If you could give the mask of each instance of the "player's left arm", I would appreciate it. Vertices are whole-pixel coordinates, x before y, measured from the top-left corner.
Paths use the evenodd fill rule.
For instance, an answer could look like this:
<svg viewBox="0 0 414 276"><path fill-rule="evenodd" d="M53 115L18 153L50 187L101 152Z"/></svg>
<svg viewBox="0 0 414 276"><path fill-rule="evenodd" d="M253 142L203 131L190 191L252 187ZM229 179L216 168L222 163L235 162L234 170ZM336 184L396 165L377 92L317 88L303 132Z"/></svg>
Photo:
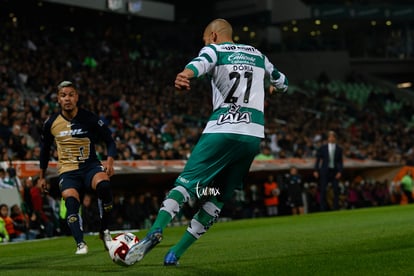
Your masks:
<svg viewBox="0 0 414 276"><path fill-rule="evenodd" d="M97 121L99 137L105 142L107 149L106 171L107 175L111 177L114 173L114 158L115 158L117 154L116 145L114 139L113 139L111 130L109 128L102 120L98 119Z"/></svg>
<svg viewBox="0 0 414 276"><path fill-rule="evenodd" d="M269 88L269 92L272 94L273 92L286 93L288 89L288 80L286 76L281 72L270 62L266 56L264 56L265 69L266 73L270 76L270 82L271 84Z"/></svg>
<svg viewBox="0 0 414 276"><path fill-rule="evenodd" d="M114 159L113 157L108 155L106 163L106 172L109 177L111 177L114 173Z"/></svg>

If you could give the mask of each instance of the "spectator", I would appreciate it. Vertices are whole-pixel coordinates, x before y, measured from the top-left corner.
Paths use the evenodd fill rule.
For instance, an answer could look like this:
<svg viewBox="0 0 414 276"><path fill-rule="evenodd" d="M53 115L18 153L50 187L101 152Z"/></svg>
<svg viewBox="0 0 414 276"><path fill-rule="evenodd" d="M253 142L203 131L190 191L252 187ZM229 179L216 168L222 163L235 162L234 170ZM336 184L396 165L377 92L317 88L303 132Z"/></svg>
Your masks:
<svg viewBox="0 0 414 276"><path fill-rule="evenodd" d="M5 204L1 204L0 207L0 216L4 222L5 223L5 227L9 237L9 240L13 242L14 241L21 241L26 240L26 236L25 232L21 231L21 229L17 229L16 225L12 218L10 217L9 213L9 209L7 205Z"/></svg>
<svg viewBox="0 0 414 276"><path fill-rule="evenodd" d="M412 194L413 194L413 188L414 184L411 170L408 170L401 180L400 182L402 191L407 199L408 203L413 203L414 201Z"/></svg>
<svg viewBox="0 0 414 276"><path fill-rule="evenodd" d="M26 149L25 144L24 137L21 132L21 128L19 124L14 124L12 127L12 131L11 135L9 139L9 143L8 144L11 151L11 155L12 157L17 159L24 160L26 153Z"/></svg>
<svg viewBox="0 0 414 276"><path fill-rule="evenodd" d="M61 230L61 234L66 236L70 236L71 235L71 231L67 223L66 216L67 218L67 212L65 202L65 201L61 196L59 203L59 225Z"/></svg>
<svg viewBox="0 0 414 276"><path fill-rule="evenodd" d="M390 192L388 187L387 186L387 182L386 180L381 182L380 181L376 181L375 184L375 189L374 193L375 199L378 204L378 206L384 206L389 204L390 202Z"/></svg>
<svg viewBox="0 0 414 276"><path fill-rule="evenodd" d="M85 233L90 232L98 232L100 223L99 214L98 204L91 195L87 193L83 197L81 210L80 212L82 217L82 221L83 229Z"/></svg>
<svg viewBox="0 0 414 276"><path fill-rule="evenodd" d="M14 183L9 177L7 171L3 168L0 167L0 188L3 188L10 189L14 188Z"/></svg>
<svg viewBox="0 0 414 276"><path fill-rule="evenodd" d="M267 216L276 216L278 215L278 211L279 199L280 190L277 183L274 179L274 176L270 174L271 175L268 175L267 181L265 181L263 185L264 199L264 205L266 209L266 212Z"/></svg>
<svg viewBox="0 0 414 276"><path fill-rule="evenodd" d="M47 235L45 233L45 228L43 223L41 219L41 217L37 211L33 211L29 219L29 236L38 239L47 237Z"/></svg>
<svg viewBox="0 0 414 276"><path fill-rule="evenodd" d="M258 185L254 183L253 183L249 185L248 185L246 194L247 202L248 205L250 210L250 218L262 217L263 215L263 205L262 194L262 189L258 187Z"/></svg>
<svg viewBox="0 0 414 276"><path fill-rule="evenodd" d="M400 204L402 200L402 194L400 182L396 181L391 181L391 182L389 185L391 200L394 204Z"/></svg>
<svg viewBox="0 0 414 276"><path fill-rule="evenodd" d="M377 206L377 202L375 201L374 192L374 184L370 181L364 181L362 187L362 198L364 207L370 207Z"/></svg>
<svg viewBox="0 0 414 276"><path fill-rule="evenodd" d="M125 220L127 224L129 229L140 229L143 224L146 217L146 214L144 213L143 204L142 206L143 200L143 195L140 195L137 201L137 197L134 195L130 195L126 202L124 207L125 209Z"/></svg>
<svg viewBox="0 0 414 276"><path fill-rule="evenodd" d="M125 210L123 201L123 197L122 197L118 194L114 194L113 200L113 204L112 217L110 221L113 223L110 225L110 229L128 229L129 226L127 224L125 220Z"/></svg>
<svg viewBox="0 0 414 276"><path fill-rule="evenodd" d="M320 207L319 203L320 201L319 196L319 192L317 186L319 186L315 183L311 182L312 183L307 183L307 187L305 192L307 205L307 212L310 213L314 213L320 211Z"/></svg>
<svg viewBox="0 0 414 276"><path fill-rule="evenodd" d="M254 159L255 160L273 160L274 158L273 153L272 155L271 148L268 146L264 146L261 151Z"/></svg>
<svg viewBox="0 0 414 276"><path fill-rule="evenodd" d="M328 143L320 147L316 156L314 176L315 178L320 179L320 205L321 211L327 211L327 195L328 185L330 182L333 192L333 209L338 211L339 207L339 184L338 182L342 175L343 167L343 161L342 148L336 144L336 133L333 131L328 131Z"/></svg>
<svg viewBox="0 0 414 276"><path fill-rule="evenodd" d="M296 167L292 166L289 171L289 172L285 177L285 185L287 186L288 198L288 204L291 208L291 211L293 215L299 215L304 213L303 190L302 176L298 173L298 169Z"/></svg>
<svg viewBox="0 0 414 276"><path fill-rule="evenodd" d="M347 207L348 209L352 209L359 208L360 206L360 197L361 193L359 185L356 181L352 181L349 186L348 189L347 193L348 193L347 203Z"/></svg>
<svg viewBox="0 0 414 276"><path fill-rule="evenodd" d="M44 229L44 233L46 237L52 237L54 234L54 226L53 219L48 216L45 212L44 207L47 203L44 198L44 193L43 195L41 184L38 180L38 177L33 184L34 184L32 188L30 189L31 199L33 211L34 212L36 217L36 221L38 220L42 226L42 229Z"/></svg>
<svg viewBox="0 0 414 276"><path fill-rule="evenodd" d="M60 215L60 199L55 198L50 194L52 193L43 193L43 210L47 216L53 224L54 234L60 235L61 234L60 221L59 217ZM47 191L51 191L51 185L50 180L46 182Z"/></svg>
<svg viewBox="0 0 414 276"><path fill-rule="evenodd" d="M6 223L2 216L0 216L0 243L10 242L10 238L6 228Z"/></svg>
<svg viewBox="0 0 414 276"><path fill-rule="evenodd" d="M16 204L15 204L11 207L11 211L10 216L11 218L14 222L17 235L22 235L20 234L25 233L26 239L31 240L31 239L35 239L37 237L35 235L31 235L29 227L29 217L27 214L23 213L20 207Z"/></svg>
<svg viewBox="0 0 414 276"><path fill-rule="evenodd" d="M23 213L28 214L29 216L31 215L33 211L33 207L31 199L31 189L33 186L33 179L30 175L29 177L23 178L22 182L22 186L21 197L23 201L22 204Z"/></svg>
<svg viewBox="0 0 414 276"><path fill-rule="evenodd" d="M233 212L231 217L235 219L241 219L247 217L248 217L249 213L246 209L246 195L245 191L240 189L241 190L237 189L234 192L234 196L232 200L231 201L232 205L231 208Z"/></svg>
<svg viewBox="0 0 414 276"><path fill-rule="evenodd" d="M154 222L158 211L160 207L159 200L157 196L149 194L147 198L150 197L148 205L148 217L150 225L149 226ZM150 227L146 227L144 228L148 228Z"/></svg>

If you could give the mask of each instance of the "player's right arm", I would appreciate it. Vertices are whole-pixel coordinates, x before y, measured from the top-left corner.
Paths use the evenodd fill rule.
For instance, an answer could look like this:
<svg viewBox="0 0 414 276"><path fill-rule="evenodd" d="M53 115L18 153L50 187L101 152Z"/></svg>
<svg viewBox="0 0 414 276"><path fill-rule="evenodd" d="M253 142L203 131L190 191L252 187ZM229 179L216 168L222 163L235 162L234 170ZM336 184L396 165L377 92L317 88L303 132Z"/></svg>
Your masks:
<svg viewBox="0 0 414 276"><path fill-rule="evenodd" d="M41 148L39 160L40 166L40 170L39 177L38 181L40 182L43 189L46 189L46 183L45 178L48 165L50 157L50 152L54 139L53 135L51 133L51 125L53 120L49 117L44 123L42 127L41 135L40 140L40 148Z"/></svg>
<svg viewBox="0 0 414 276"><path fill-rule="evenodd" d="M190 90L190 79L195 77L199 77L209 72L213 69L216 64L217 60L217 54L214 46L210 44L210 45L203 47L200 51L198 56L192 60L186 65L184 70L178 74L175 81L175 85L176 89L181 90Z"/></svg>
<svg viewBox="0 0 414 276"><path fill-rule="evenodd" d="M175 88L179 90L190 90L191 88L190 83L190 79L194 77L194 73L192 70L185 68L182 72L178 73L175 80Z"/></svg>

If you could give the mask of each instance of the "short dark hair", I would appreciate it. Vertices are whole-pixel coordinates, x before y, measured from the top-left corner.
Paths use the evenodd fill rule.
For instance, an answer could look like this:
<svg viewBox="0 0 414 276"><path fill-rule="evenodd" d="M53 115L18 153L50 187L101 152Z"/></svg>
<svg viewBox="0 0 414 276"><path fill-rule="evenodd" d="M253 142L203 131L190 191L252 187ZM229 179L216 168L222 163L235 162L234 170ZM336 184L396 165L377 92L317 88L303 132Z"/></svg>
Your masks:
<svg viewBox="0 0 414 276"><path fill-rule="evenodd" d="M328 131L328 136L331 135L333 135L336 139L336 135L337 136L335 131L331 130Z"/></svg>

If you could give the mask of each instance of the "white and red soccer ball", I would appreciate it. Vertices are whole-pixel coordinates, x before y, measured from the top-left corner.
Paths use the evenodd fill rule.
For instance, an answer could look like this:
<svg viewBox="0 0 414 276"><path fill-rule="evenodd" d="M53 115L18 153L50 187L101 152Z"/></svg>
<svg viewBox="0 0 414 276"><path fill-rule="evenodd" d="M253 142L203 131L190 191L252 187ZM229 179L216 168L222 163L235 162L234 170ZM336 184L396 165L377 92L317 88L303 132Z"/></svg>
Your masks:
<svg viewBox="0 0 414 276"><path fill-rule="evenodd" d="M135 244L139 242L139 239L134 234L127 232L116 235L115 238L114 236L109 247L109 255L113 262L117 264L125 266L129 266L133 264L134 263L127 260L125 258L130 248Z"/></svg>

